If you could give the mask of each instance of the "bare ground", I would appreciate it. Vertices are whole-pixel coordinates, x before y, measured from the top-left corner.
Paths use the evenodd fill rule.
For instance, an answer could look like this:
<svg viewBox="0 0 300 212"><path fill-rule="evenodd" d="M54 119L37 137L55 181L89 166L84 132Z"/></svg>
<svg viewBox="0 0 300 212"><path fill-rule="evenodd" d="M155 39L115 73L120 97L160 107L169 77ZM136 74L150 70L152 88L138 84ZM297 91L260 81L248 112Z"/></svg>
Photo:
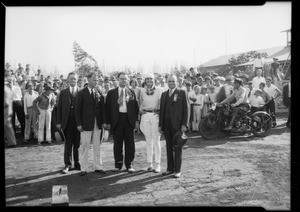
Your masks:
<svg viewBox="0 0 300 212"><path fill-rule="evenodd" d="M25 144L18 144L17 148L5 149L5 166L6 206L51 206L52 185L67 185L70 206L260 206L268 210L291 210L290 171L290 129L285 126L287 113L278 115L278 127L271 130L270 135L264 138L258 138L251 135L218 139L210 141L204 139L196 133L189 134L190 138L183 150L182 175L177 179L152 172L146 172L146 147L144 138L141 134L136 137L136 155L134 165L136 173L128 173L124 171L117 173L111 171L114 167L112 139L102 144L101 151L104 169L108 174L102 175L93 172L92 147L89 154L90 164L90 172L84 177L79 176L79 171L71 171L65 175L59 174L63 166L63 143L45 144L39 147L33 143ZM162 171L166 170L166 162L165 141L162 136Z"/></svg>

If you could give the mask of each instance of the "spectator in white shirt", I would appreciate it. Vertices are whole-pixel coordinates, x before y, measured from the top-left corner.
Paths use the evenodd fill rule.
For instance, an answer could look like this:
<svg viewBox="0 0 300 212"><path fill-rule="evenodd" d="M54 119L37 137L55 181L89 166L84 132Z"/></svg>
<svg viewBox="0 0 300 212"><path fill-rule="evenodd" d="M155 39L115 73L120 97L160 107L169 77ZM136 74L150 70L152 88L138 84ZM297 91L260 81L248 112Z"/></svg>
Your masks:
<svg viewBox="0 0 300 212"><path fill-rule="evenodd" d="M259 89L259 84L262 82L266 83L265 79L262 75L262 69L257 69L256 74L258 75L256 76L252 79L253 87L255 89Z"/></svg>
<svg viewBox="0 0 300 212"><path fill-rule="evenodd" d="M269 94L270 98L270 100L265 106L266 111L271 115L273 122L273 127L276 127L277 123L276 124L275 109L275 99L282 94L281 90L278 87L271 83L272 82L272 78L271 77L267 77L266 80L266 85L264 89L267 94Z"/></svg>
<svg viewBox="0 0 300 212"><path fill-rule="evenodd" d="M24 142L28 142L31 138L30 139L31 133L31 128L33 128L34 136L35 139L39 138L38 137L38 129L37 120L38 116L36 112L33 108L33 101L39 96L38 92L35 91L34 92L32 83L28 83L27 86L28 86L27 91L24 96L24 103L25 123L25 127L24 138Z"/></svg>
<svg viewBox="0 0 300 212"><path fill-rule="evenodd" d="M261 58L261 54L259 53L258 53L256 58L255 58L253 66L253 70L256 76L256 73L258 69L259 69L263 70L264 62L263 58Z"/></svg>
<svg viewBox="0 0 300 212"><path fill-rule="evenodd" d="M192 100L194 100L193 105L193 114L192 127L192 132L199 131L199 126L201 119L202 112L203 106L203 96L200 92L200 87L199 85L195 85L194 88L194 95L192 95Z"/></svg>
<svg viewBox="0 0 300 212"><path fill-rule="evenodd" d="M260 95L261 91L260 89L259 89L255 91L253 96L251 96L251 98L249 100L251 107L251 113L254 113L258 111L264 111L264 109L265 103L263 99Z"/></svg>
<svg viewBox="0 0 300 212"><path fill-rule="evenodd" d="M193 112L193 104L192 104L193 102L191 98L193 98L194 92L191 88L191 84L192 86L191 82L187 81L185 83L186 90L188 94L188 101L190 108L190 117L188 125L188 131L190 134L192 126Z"/></svg>

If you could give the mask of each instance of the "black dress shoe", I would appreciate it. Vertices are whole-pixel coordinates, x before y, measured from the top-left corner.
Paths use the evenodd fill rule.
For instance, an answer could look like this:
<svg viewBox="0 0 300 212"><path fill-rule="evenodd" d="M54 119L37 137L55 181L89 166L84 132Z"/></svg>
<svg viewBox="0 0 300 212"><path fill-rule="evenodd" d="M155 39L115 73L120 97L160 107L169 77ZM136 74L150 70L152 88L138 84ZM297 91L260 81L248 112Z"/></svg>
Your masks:
<svg viewBox="0 0 300 212"><path fill-rule="evenodd" d="M18 145L8 145L8 148L14 148Z"/></svg>
<svg viewBox="0 0 300 212"><path fill-rule="evenodd" d="M165 171L167 172L163 172L162 175L170 175L174 173L173 171Z"/></svg>
<svg viewBox="0 0 300 212"><path fill-rule="evenodd" d="M80 174L80 176L83 176L87 174L87 172L85 171L81 171Z"/></svg>
<svg viewBox="0 0 300 212"><path fill-rule="evenodd" d="M95 170L96 173L105 174L107 173L103 170Z"/></svg>
<svg viewBox="0 0 300 212"><path fill-rule="evenodd" d="M74 170L81 170L81 166L78 164L79 165L75 165Z"/></svg>

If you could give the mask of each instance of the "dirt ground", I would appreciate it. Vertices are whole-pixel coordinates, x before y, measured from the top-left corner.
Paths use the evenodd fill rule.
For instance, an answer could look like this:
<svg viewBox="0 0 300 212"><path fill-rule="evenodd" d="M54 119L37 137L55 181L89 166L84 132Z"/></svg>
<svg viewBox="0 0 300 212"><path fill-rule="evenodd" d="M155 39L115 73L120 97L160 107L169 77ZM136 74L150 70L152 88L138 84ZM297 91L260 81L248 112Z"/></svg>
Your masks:
<svg viewBox="0 0 300 212"><path fill-rule="evenodd" d="M79 175L79 171L71 171L65 175L61 175L60 172L64 166L63 161L63 143L44 144L38 147L34 142L26 144L19 143L17 148L5 148L5 193L7 206L51 206L53 185L67 185L70 206L259 206L269 210L291 210L290 171L290 129L285 126L287 114L278 114L278 126L272 129L270 135L264 138L258 138L251 135L237 137L223 138L211 141L205 140L197 133L188 134L190 139L186 144L183 151L182 173L181 177L177 179L170 176L164 176L160 173L146 172L146 147L144 138L141 134L136 137L136 151L134 165L136 173L128 173L124 171L117 173L111 171L114 167L112 139L102 144L101 151L104 169L108 173L104 175L93 173L92 148L89 153L90 165L89 173L83 177ZM162 136L161 140L162 148L162 171L166 170L166 160L165 141Z"/></svg>

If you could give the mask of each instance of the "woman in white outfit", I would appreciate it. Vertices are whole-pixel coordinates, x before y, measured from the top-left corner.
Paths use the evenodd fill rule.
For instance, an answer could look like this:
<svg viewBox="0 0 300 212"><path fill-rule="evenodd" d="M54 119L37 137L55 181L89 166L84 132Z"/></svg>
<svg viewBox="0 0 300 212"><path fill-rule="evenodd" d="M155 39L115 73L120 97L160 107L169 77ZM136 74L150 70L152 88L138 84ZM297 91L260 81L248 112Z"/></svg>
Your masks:
<svg viewBox="0 0 300 212"><path fill-rule="evenodd" d="M161 171L161 165L160 167L161 159L161 146L160 139L161 135L158 129L159 121L159 111L161 95L163 91L160 87L155 86L154 81L154 74L147 74L145 77L145 87L141 89L140 96L140 109L141 119L140 130L144 135L146 140L147 152L147 160L148 164L147 171L153 171L157 173ZM154 154L154 159L156 166L153 166L153 156Z"/></svg>

